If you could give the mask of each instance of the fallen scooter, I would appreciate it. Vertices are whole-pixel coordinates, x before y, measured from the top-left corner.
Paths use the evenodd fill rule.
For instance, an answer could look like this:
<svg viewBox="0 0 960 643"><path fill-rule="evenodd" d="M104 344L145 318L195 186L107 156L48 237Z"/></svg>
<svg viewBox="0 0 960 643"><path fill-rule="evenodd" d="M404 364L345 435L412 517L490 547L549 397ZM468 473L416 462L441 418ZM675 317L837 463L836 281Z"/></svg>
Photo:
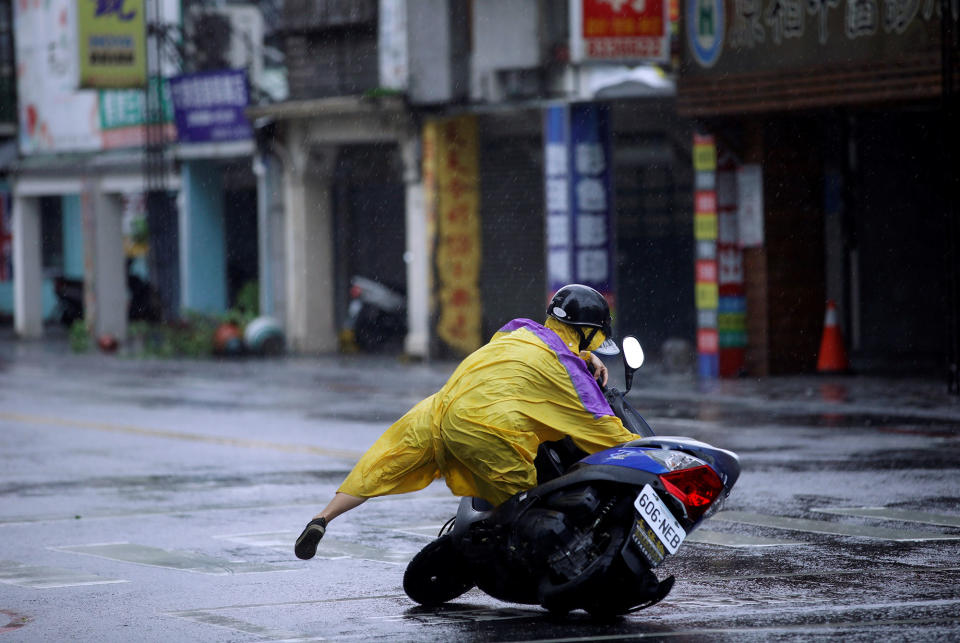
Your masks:
<svg viewBox="0 0 960 643"><path fill-rule="evenodd" d="M599 618L616 616L656 604L668 594L674 583L673 575L661 581L652 571L669 556L675 554L688 535L721 506L741 473L736 454L689 438L657 436L621 392L612 387L603 391L608 403L629 430L645 437L587 456L568 439L542 444L536 460L539 486L515 495L495 509L480 498L462 498L455 518L441 530L441 534L414 557L404 573L403 588L409 597L424 606L435 606L454 599L475 586L495 598L509 602L540 605L558 615L580 608ZM643 352L637 339L628 336L622 344L628 392L634 373L643 362Z"/></svg>

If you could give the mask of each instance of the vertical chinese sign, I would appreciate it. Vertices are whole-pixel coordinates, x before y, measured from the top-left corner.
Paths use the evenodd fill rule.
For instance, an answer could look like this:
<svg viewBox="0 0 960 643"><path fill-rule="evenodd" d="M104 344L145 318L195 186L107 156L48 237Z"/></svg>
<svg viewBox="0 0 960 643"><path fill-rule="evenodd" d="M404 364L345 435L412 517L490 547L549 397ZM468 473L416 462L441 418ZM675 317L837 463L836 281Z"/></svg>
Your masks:
<svg viewBox="0 0 960 643"><path fill-rule="evenodd" d="M696 245L695 274L695 300L698 324L697 336L698 370L700 376L706 378L716 378L719 372L718 307L719 303L717 251L718 224L716 179L717 161L716 145L713 136L694 134L693 162L695 174L694 213L694 234Z"/></svg>
<svg viewBox="0 0 960 643"><path fill-rule="evenodd" d="M610 150L610 126L608 109L604 105L585 103L553 106L546 109L544 122L547 267L548 296L567 283L582 283L598 290L613 304L613 252Z"/></svg>
<svg viewBox="0 0 960 643"><path fill-rule="evenodd" d="M145 0L83 0L77 3L77 33L79 69L79 86L85 88L124 88L145 87L147 76Z"/></svg>
<svg viewBox="0 0 960 643"><path fill-rule="evenodd" d="M717 254L719 299L717 321L719 348L719 376L724 377L734 377L740 375L744 366L746 339L746 303L744 285L743 257L739 242L738 217L737 165L729 154L720 152L716 177L716 187L718 218Z"/></svg>
<svg viewBox="0 0 960 643"><path fill-rule="evenodd" d="M438 338L451 349L466 355L482 344L482 312L479 282L481 259L481 230L479 212L478 136L476 119L470 115L456 118L432 120L425 125L424 166L431 170L424 177L429 196L427 205L434 214L436 283L435 300Z"/></svg>

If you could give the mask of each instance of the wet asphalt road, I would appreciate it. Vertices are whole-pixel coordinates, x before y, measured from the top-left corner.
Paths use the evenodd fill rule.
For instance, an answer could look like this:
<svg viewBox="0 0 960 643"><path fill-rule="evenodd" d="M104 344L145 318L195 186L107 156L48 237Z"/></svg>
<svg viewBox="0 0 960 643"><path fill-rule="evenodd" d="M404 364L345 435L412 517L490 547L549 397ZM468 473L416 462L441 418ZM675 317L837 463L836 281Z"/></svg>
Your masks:
<svg viewBox="0 0 960 643"><path fill-rule="evenodd" d="M76 356L38 344L19 344L0 341L0 641L97 640L261 641L268 640L503 641L670 640L957 640L960 628L960 402L945 394L942 383L910 380L791 378L727 382L706 389L690 378L640 371L631 399L660 434L688 435L740 453L744 472L723 513L706 523L658 572L677 576L676 588L660 605L610 623L594 623L582 612L558 622L538 608L504 604L474 590L441 610L420 610L406 598L401 587L404 564L455 511L456 501L440 483L416 494L376 499L333 523L315 559L304 563L292 555L292 543L306 521L326 502L359 454L401 413L442 384L454 364L403 364L394 359L362 357L216 362L145 361L96 355Z"/></svg>

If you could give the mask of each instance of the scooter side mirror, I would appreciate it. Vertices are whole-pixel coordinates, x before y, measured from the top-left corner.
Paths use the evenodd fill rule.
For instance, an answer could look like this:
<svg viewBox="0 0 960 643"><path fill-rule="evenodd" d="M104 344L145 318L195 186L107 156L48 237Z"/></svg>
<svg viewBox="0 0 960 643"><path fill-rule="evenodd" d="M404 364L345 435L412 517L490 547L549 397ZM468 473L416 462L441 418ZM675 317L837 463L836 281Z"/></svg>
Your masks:
<svg viewBox="0 0 960 643"><path fill-rule="evenodd" d="M632 383L633 375L642 365L644 361L644 353L639 341L633 336L628 336L623 339L622 346L622 352L625 370L625 392L630 390Z"/></svg>

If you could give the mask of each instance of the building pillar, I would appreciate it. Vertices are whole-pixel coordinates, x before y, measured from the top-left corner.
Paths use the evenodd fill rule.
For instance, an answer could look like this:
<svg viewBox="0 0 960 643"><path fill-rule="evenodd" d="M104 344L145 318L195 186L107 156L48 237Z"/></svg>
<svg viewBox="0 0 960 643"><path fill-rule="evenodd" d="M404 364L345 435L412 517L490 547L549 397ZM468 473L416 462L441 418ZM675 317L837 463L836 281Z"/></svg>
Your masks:
<svg viewBox="0 0 960 643"><path fill-rule="evenodd" d="M286 333L289 347L294 351L312 353L335 351L338 345L334 311L334 259L331 192L330 188L337 148L329 147L312 149L302 129L294 124L288 132L287 147L288 155L283 169L286 215L286 289Z"/></svg>
<svg viewBox="0 0 960 643"><path fill-rule="evenodd" d="M94 309L87 321L95 337L110 335L122 342L126 338L127 330L128 305L125 256L122 226L123 204L121 195L100 193L98 185L91 196L93 204L93 219L92 250L94 254L92 284L85 282L85 290L89 289L94 295ZM85 315L90 312L88 306Z"/></svg>
<svg viewBox="0 0 960 643"><path fill-rule="evenodd" d="M43 280L42 267L40 200L36 197L14 196L13 203L14 324L17 335L23 338L39 338L43 335L42 284Z"/></svg>
<svg viewBox="0 0 960 643"><path fill-rule="evenodd" d="M270 207L270 168L272 161L269 154L259 153L254 157L253 170L257 184L257 219L258 241L258 257L259 311L261 315L272 315L274 311L274 292L273 259L272 246L273 230L271 226Z"/></svg>
<svg viewBox="0 0 960 643"><path fill-rule="evenodd" d="M285 261L286 249L283 195L283 158L286 151L276 146L270 150L260 153L254 162L254 172L257 178L258 202L258 235L260 302L260 313L275 318L283 325L286 313Z"/></svg>
<svg viewBox="0 0 960 643"><path fill-rule="evenodd" d="M227 309L226 251L222 172L214 163L203 161L183 162L182 171L182 195L180 213L180 249L181 309L210 313L220 313Z"/></svg>
<svg viewBox="0 0 960 643"><path fill-rule="evenodd" d="M404 349L407 355L424 359L429 358L430 330L429 290L430 286L430 249L428 219L424 186L420 170L419 136L412 136L400 144L404 167L404 179L406 190L406 249L405 258L407 277L407 322L408 330L404 343Z"/></svg>

